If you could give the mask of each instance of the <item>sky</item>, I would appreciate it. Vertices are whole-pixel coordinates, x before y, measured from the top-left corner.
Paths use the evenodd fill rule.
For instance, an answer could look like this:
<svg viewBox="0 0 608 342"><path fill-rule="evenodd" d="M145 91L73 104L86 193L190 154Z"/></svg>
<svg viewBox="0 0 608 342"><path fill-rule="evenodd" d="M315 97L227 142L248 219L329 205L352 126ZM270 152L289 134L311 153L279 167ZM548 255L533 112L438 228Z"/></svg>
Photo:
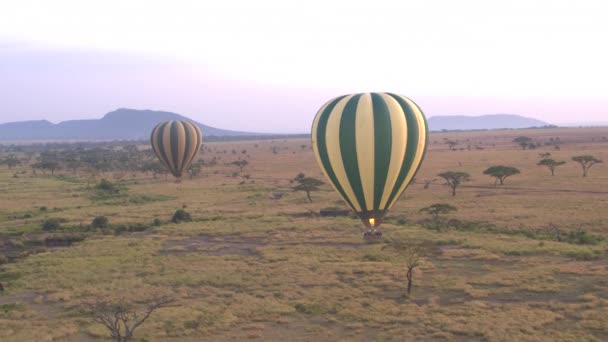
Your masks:
<svg viewBox="0 0 608 342"><path fill-rule="evenodd" d="M0 11L0 122L46 119L53 122L74 119L98 118L117 108L151 109L177 112L205 124L220 128L261 132L308 132L316 111L329 99L350 92L387 91L409 96L428 116L445 115L519 114L557 124L608 121L608 43L607 1L601 0L522 0L503 1L481 0L359 1L305 0L139 1L1 0Z"/></svg>

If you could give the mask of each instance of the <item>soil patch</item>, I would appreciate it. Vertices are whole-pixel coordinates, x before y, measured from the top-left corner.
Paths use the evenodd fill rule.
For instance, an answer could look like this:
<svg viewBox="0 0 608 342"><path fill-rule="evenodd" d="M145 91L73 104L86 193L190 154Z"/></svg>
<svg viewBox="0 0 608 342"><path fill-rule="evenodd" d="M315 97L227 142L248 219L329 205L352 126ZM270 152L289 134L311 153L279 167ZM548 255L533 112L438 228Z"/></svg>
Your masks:
<svg viewBox="0 0 608 342"><path fill-rule="evenodd" d="M281 240L274 240L269 237L234 235L203 235L179 240L171 240L164 243L161 251L161 255L179 255L191 253L202 253L208 255L227 255L258 256L257 247L274 246L306 246L336 248L362 248L370 245L364 242L359 243L339 242L317 241L314 240L301 242L293 242Z"/></svg>

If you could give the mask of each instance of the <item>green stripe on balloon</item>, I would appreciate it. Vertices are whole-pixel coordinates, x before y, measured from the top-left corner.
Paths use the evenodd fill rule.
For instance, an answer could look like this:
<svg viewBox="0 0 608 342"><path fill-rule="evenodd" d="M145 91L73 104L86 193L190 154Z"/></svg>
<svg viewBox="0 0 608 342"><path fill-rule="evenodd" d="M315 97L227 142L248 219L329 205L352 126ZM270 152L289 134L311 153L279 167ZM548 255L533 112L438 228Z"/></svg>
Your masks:
<svg viewBox="0 0 608 342"><path fill-rule="evenodd" d="M392 130L389 109L387 105L380 95L376 93L371 94L372 99L374 123L374 152L375 160L373 161L375 170L374 173L374 210L378 210L379 208L387 178L388 170L390 162L392 142Z"/></svg>
<svg viewBox="0 0 608 342"><path fill-rule="evenodd" d="M317 142L317 148L321 161L326 173L340 194L354 211L356 209L350 200L346 195L335 174L329 160L326 143L326 131L328 119L330 114L338 102L346 96L342 96L335 99L330 103L327 106L323 113L319 113L320 117L317 126L315 135Z"/></svg>
<svg viewBox="0 0 608 342"><path fill-rule="evenodd" d="M361 181L357 157L357 149L355 128L356 122L356 115L357 105L361 94L357 94L350 99L346 104L343 111L339 127L339 137L341 154L344 167L351 187L363 211L365 211L367 207L363 193L363 187Z"/></svg>

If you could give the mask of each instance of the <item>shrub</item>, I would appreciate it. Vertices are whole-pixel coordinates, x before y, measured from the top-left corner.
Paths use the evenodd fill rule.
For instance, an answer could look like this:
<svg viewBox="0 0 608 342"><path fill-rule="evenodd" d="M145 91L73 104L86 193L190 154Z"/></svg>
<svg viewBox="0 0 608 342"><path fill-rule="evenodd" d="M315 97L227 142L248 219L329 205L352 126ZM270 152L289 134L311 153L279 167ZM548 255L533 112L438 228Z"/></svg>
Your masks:
<svg viewBox="0 0 608 342"><path fill-rule="evenodd" d="M111 182L105 179L103 179L96 185L96 189L107 192L112 193L118 193L119 191L119 189Z"/></svg>
<svg viewBox="0 0 608 342"><path fill-rule="evenodd" d="M581 230L582 231L570 232L562 236L562 241L569 243L583 245L596 245L602 240L601 237L595 236L586 232Z"/></svg>
<svg viewBox="0 0 608 342"><path fill-rule="evenodd" d="M162 221L160 219L156 218L153 221L153 225L156 226L160 226L162 225Z"/></svg>
<svg viewBox="0 0 608 342"><path fill-rule="evenodd" d="M61 228L61 220L54 218L50 219L48 219L44 221L42 225L42 229L45 231L52 231L57 230Z"/></svg>
<svg viewBox="0 0 608 342"><path fill-rule="evenodd" d="M171 221L174 223L187 222L192 221L191 215L189 213L182 209L178 209L174 214Z"/></svg>
<svg viewBox="0 0 608 342"><path fill-rule="evenodd" d="M109 221L107 217L103 216L98 216L94 218L91 224L92 227L95 228L105 228L109 225Z"/></svg>

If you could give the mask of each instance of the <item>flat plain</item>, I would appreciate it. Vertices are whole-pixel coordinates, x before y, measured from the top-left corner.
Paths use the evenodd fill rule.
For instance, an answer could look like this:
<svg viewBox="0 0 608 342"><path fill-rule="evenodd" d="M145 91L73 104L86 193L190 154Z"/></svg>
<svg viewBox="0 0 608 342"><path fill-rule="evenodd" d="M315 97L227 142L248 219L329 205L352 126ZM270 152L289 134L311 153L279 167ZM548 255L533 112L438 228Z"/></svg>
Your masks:
<svg viewBox="0 0 608 342"><path fill-rule="evenodd" d="M176 184L171 177L138 171L105 171L93 174L65 168L46 175L32 170L37 154L30 154L31 162L0 170L0 281L5 289L0 294L0 341L98 341L110 339L109 331L82 313L82 306L97 301L140 303L161 296L172 296L173 303L154 312L135 333L135 341L261 340L266 341L392 341L415 340L497 341L608 341L608 128L553 128L543 129L430 133L428 155L415 179L381 225L385 238L369 242L362 238L363 227L356 217L320 217L321 208L347 208L328 183L312 193L312 204L304 193L292 191L294 177L300 172L325 181L315 161L309 139L295 139L219 142L208 142L198 158L207 161L200 174ZM399 240L423 247L410 296L406 295L406 269L403 257L386 246L388 240ZM451 222L435 230L421 209L435 203L448 203L459 209L444 216ZM482 171L493 165L510 165L522 171L498 186ZM445 171L468 172L472 178L452 194L438 174ZM572 156L591 155L605 161L592 167L586 178ZM541 153L550 153L552 159L566 161L552 176L544 166L537 166ZM95 186L103 177L119 187L118 193L101 195ZM172 214L180 208L192 214L191 222L171 223ZM530 136L538 147L524 150L512 140L519 136ZM92 229L91 221L98 216L107 217L112 229ZM42 223L54 218L61 222L61 229L43 230ZM249 161L242 171L230 162L240 159ZM451 149L446 141L457 142Z"/></svg>

